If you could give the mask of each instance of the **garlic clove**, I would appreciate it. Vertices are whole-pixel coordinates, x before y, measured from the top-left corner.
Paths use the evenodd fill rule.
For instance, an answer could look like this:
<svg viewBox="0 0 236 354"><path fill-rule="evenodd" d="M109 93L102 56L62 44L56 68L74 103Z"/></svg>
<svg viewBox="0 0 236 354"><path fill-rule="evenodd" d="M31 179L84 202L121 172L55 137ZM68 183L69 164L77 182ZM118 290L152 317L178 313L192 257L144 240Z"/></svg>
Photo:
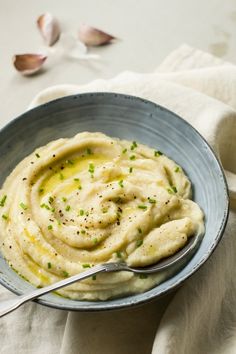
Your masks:
<svg viewBox="0 0 236 354"><path fill-rule="evenodd" d="M60 26L58 20L49 13L46 13L42 15L37 19L37 24L41 34L45 41L47 45L51 46L57 42L60 36L61 30L60 31Z"/></svg>
<svg viewBox="0 0 236 354"><path fill-rule="evenodd" d="M24 75L31 75L39 71L47 58L48 57L42 54L21 54L19 55L15 55L13 58L13 63L17 71L18 71Z"/></svg>
<svg viewBox="0 0 236 354"><path fill-rule="evenodd" d="M98 29L85 24L82 24L79 29L79 31L78 35L81 42L88 46L98 46L103 45L108 43L112 40L116 38L111 35L106 33Z"/></svg>

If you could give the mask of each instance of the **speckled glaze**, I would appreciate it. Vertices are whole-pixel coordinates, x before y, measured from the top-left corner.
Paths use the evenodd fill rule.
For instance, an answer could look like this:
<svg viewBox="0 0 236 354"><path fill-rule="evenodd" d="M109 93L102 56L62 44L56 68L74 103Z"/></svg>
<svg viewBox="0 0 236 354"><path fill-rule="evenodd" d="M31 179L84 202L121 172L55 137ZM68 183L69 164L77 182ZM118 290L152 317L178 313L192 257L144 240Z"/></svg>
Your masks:
<svg viewBox="0 0 236 354"><path fill-rule="evenodd" d="M206 231L202 241L197 251L186 265L172 277L147 292L122 298L101 302L75 301L52 294L48 294L37 300L41 304L61 309L87 311L109 310L133 306L149 301L170 291L179 286L201 266L211 255L221 238L227 221L229 201L225 177L221 166L208 144L194 128L175 114L164 108L146 100L131 96L111 93L86 93L62 98L43 105L27 112L11 122L0 131L0 169L1 173L0 180L1 185L16 164L36 148L61 137L71 137L79 132L86 131L94 132L99 131L111 136L129 140L135 140L161 151L181 165L191 180L193 185L194 200L200 205L205 214ZM17 294L21 294L32 291L34 287L21 278L11 269L0 254L0 283Z"/></svg>

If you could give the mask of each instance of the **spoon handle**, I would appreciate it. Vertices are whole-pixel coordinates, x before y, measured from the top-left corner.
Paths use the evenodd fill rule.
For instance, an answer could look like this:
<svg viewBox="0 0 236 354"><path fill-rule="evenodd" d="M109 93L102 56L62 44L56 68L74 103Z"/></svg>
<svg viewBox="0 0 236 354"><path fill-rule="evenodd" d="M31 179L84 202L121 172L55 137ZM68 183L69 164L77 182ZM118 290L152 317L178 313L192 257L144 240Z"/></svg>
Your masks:
<svg viewBox="0 0 236 354"><path fill-rule="evenodd" d="M77 281L85 279L93 275L103 272L109 271L105 265L101 264L100 264L88 269L83 272L60 281L45 287L36 290L30 293L23 295L17 297L12 299L1 302L0 303L0 318L16 309L25 303L38 297L46 294L50 292L58 289L73 283Z"/></svg>

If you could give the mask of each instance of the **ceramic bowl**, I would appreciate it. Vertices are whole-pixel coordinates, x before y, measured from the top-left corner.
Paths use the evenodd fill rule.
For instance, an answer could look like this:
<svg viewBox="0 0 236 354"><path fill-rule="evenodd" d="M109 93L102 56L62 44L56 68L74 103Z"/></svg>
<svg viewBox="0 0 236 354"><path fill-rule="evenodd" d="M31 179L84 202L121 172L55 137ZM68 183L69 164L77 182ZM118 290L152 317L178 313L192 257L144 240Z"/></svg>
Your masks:
<svg viewBox="0 0 236 354"><path fill-rule="evenodd" d="M163 152L182 166L192 182L193 188L193 198L201 207L205 214L205 234L197 251L190 260L182 269L165 281L144 293L105 301L76 301L61 297L51 293L37 300L41 304L61 309L86 311L108 310L134 306L154 299L176 288L195 272L199 269L210 256L220 240L226 224L228 212L228 196L226 182L222 168L213 152L205 140L192 126L175 114L168 110L151 102L132 96L110 93L87 93L61 98L26 112L3 128L0 132L0 169L1 173L0 180L1 185L16 164L36 148L61 137L71 137L81 131L102 132L110 136L140 142ZM32 291L34 287L16 274L0 255L0 283L7 288L17 294L21 294Z"/></svg>

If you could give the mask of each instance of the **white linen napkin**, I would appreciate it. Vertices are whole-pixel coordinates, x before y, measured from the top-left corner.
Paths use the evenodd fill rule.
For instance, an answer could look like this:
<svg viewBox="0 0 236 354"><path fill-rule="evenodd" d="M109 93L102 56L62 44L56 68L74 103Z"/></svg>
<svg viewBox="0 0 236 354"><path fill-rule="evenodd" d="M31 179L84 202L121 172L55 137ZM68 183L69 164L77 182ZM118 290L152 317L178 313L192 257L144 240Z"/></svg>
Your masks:
<svg viewBox="0 0 236 354"><path fill-rule="evenodd" d="M33 303L29 304L0 320L1 353L24 353L97 354L145 354L150 353L157 354L236 354L236 246L236 203L236 67L208 54L185 45L183 45L168 56L154 73L140 74L129 72L122 73L112 80L97 80L85 86L65 85L51 87L39 93L31 103L30 108L59 97L72 94L93 91L110 91L131 94L148 99L166 107L175 112L191 123L209 142L219 157L224 167L228 182L231 200L231 210L224 238L210 260L176 292L175 296L171 295L136 309L110 313L69 313L45 308ZM0 300L9 296L9 292L1 287L0 292Z"/></svg>

